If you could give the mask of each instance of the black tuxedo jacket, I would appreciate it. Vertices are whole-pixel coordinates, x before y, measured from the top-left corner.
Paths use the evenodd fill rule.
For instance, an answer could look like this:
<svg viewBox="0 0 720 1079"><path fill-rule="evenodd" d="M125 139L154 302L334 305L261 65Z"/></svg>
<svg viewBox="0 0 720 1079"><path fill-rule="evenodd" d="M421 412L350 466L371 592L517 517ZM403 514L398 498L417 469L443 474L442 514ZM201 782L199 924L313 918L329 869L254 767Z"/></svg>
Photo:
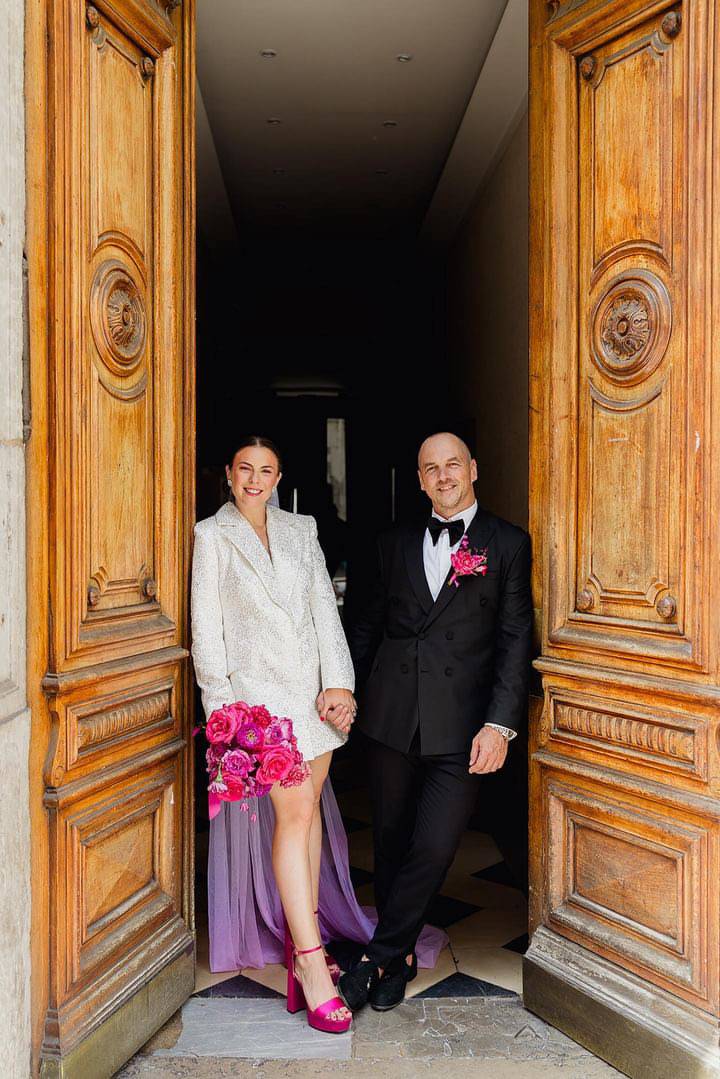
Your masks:
<svg viewBox="0 0 720 1079"><path fill-rule="evenodd" d="M472 739L484 723L492 722L517 730L525 717L532 638L532 608L530 586L530 538L523 530L479 508L467 534L472 549L487 549L488 570L485 576L460 577L458 588L446 581L434 603L424 572L423 545L426 521L414 526L399 526L381 535L378 541L378 577L363 609L348 627L348 636L361 695L357 724L370 738L406 753L419 726L422 755L436 755L469 752Z"/></svg>

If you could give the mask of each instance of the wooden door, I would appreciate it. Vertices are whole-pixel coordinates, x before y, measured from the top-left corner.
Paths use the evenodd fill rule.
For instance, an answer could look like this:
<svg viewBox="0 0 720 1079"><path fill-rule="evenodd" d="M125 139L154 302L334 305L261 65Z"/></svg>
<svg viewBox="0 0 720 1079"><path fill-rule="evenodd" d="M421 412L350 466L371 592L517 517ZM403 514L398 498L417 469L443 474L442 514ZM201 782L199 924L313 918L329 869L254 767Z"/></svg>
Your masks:
<svg viewBox="0 0 720 1079"><path fill-rule="evenodd" d="M28 5L28 240L32 429L29 451L29 683L33 712L33 978L36 1066L48 1076L109 1076L167 1019L193 989L194 971L186 609L188 552L193 500L193 4L147 0L32 0Z"/></svg>
<svg viewBox="0 0 720 1079"><path fill-rule="evenodd" d="M531 0L532 118L532 503L538 606L542 605L542 703L532 747L532 939L525 965L525 1004L634 1077L718 1075L720 799L719 585L720 320L717 204L720 197L719 20L714 0L568 0L560 3Z"/></svg>

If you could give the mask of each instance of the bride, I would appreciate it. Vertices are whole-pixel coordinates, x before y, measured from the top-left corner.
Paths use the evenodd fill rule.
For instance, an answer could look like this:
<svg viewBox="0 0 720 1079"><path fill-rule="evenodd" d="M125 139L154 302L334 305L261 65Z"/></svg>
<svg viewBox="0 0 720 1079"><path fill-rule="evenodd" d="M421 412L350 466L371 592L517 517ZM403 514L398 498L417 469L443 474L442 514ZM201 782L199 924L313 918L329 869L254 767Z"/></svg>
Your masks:
<svg viewBox="0 0 720 1079"><path fill-rule="evenodd" d="M280 453L270 440L254 436L240 441L225 469L231 498L216 514L196 524L192 577L192 654L206 716L221 706L242 700L251 705L265 705L273 715L291 718L299 747L312 773L300 787L282 788L276 783L268 798L258 799L250 814L237 804L224 804L221 815L212 821L209 866L209 910L212 969L226 969L222 953L231 950L234 966L249 965L233 936L251 945L254 935L261 957L280 958L272 950L281 929L274 896L279 894L287 927L288 1009L295 1012L306 1006L309 1025L336 1034L348 1030L352 1018L333 988L339 971L324 952L318 921L321 860L335 863L324 867L337 921L339 905L356 938L369 937L369 924L357 906L349 881L345 839L334 802L327 799L325 840L319 808L333 750L344 744L356 712L353 668L313 518L288 513L268 504L281 477ZM270 841L275 890L266 863ZM329 854L321 859L324 841Z"/></svg>

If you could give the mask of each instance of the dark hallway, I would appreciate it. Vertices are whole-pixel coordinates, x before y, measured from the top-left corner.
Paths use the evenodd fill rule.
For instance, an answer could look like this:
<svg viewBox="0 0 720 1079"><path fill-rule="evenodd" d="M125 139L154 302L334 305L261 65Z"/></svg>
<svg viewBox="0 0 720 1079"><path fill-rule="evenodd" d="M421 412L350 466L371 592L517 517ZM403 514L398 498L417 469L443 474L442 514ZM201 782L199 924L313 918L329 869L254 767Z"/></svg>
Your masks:
<svg viewBox="0 0 720 1079"><path fill-rule="evenodd" d="M449 163L454 134L505 6L498 2L494 15L462 10L470 40L456 26L452 36L459 68L437 67L445 82L443 104L434 101L415 57L389 70L386 103L376 116L350 115L357 146L341 134L343 111L320 102L309 55L285 69L284 51L263 55L272 20L241 12L234 21L259 47L241 47L247 69L224 73L202 61L211 41L222 50L215 27L199 22L197 346L197 518L207 517L226 499L224 459L237 434L253 432L270 437L283 451L282 508L314 516L345 620L362 604L374 566L375 537L394 522L426 517L429 503L418 487L415 455L422 439L437 430L454 430L478 453L478 501L524 526L527 522L527 131L521 71L517 108L498 120L498 141L463 200L456 198L454 226L437 225L447 213L431 210L443 188L455 183ZM417 996L507 996L518 993L526 924L526 797L525 742L515 742L505 769L484 783L476 814L429 921L447 930L450 940L434 971L424 971L408 991ZM348 833L352 879L361 904L373 904L372 842L361 740L354 739L334 757L331 776ZM202 761L198 755L198 840L199 992L208 995L253 995L253 985L282 989L283 969L209 973L203 936L205 830ZM345 103L368 96L367 79L357 70L354 85L335 72ZM438 110L434 132L422 134L424 109ZM305 98L302 118L292 112L293 85ZM233 91L241 95L232 124L226 106ZM352 956L342 942L332 943L341 962ZM253 85L258 95L252 106L241 97Z"/></svg>

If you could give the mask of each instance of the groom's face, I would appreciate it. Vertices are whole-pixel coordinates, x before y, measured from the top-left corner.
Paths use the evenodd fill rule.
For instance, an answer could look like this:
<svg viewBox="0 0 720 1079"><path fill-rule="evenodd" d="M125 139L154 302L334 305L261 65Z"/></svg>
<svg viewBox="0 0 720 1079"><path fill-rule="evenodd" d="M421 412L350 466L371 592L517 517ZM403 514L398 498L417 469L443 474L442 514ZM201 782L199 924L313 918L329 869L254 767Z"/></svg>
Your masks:
<svg viewBox="0 0 720 1079"><path fill-rule="evenodd" d="M430 438L421 446L418 461L418 472L421 488L429 497L436 513L446 518L456 515L473 504L475 499L473 484L477 477L477 466L464 443L451 434L440 434Z"/></svg>

